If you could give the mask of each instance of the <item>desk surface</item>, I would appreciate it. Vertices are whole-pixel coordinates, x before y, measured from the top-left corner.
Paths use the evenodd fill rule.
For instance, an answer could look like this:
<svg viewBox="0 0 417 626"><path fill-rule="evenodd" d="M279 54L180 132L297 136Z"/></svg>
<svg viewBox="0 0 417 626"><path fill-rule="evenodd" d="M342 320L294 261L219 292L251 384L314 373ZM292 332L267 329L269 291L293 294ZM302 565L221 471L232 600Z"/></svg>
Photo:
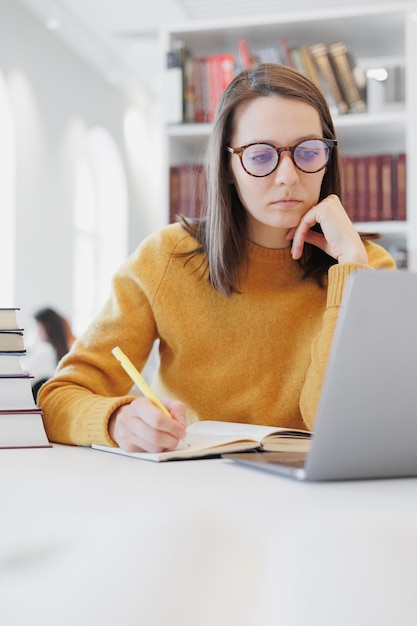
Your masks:
<svg viewBox="0 0 417 626"><path fill-rule="evenodd" d="M417 619L416 575L417 571L417 479L407 479L305 484L236 465L229 461L218 459L156 464L84 448L53 445L53 449L9 450L0 451L1 538L0 543L0 614L6 626L68 624L161 626L167 623L184 626L258 626L281 623L289 626L416 625Z"/></svg>

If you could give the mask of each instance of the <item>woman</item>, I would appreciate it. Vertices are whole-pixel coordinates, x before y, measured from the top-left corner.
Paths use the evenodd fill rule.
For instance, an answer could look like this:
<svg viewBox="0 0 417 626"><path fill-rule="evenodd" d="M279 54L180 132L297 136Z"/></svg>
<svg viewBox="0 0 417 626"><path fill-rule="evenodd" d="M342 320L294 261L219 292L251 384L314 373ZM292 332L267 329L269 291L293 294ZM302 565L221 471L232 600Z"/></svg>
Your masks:
<svg viewBox="0 0 417 626"><path fill-rule="evenodd" d="M26 370L30 372L34 377L34 381L32 386L35 399L40 388L43 383L54 375L58 362L68 351L73 342L74 338L68 322L53 309L46 307L36 311L33 315L36 331L33 344L28 351L27 355L22 359L22 363Z"/></svg>
<svg viewBox="0 0 417 626"><path fill-rule="evenodd" d="M365 268L394 268L394 261L383 248L358 236L342 205L339 162L334 127L323 95L307 78L292 69L268 63L238 75L226 89L219 104L207 156L208 193L205 219L172 224L147 238L115 275L111 296L102 311L61 364L55 378L42 388L40 398L49 439L65 443L118 445L128 450L158 451L173 448L184 437L187 420L210 419L259 423L312 429L331 342L346 279L350 273ZM129 394L131 383L110 352L117 344L141 370L156 339L159 339L160 368L153 386L174 418L165 417L150 401Z"/></svg>

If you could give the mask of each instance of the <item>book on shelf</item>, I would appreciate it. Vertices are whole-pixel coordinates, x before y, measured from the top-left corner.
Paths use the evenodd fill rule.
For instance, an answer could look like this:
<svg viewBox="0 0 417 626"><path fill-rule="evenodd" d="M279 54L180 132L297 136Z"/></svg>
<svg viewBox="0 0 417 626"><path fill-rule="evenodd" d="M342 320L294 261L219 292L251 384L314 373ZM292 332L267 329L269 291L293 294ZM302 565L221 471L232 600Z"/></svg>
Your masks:
<svg viewBox="0 0 417 626"><path fill-rule="evenodd" d="M354 157L346 156L342 160L343 188L343 196L342 198L344 207L348 215L353 222L357 221L356 216L356 195L355 172L355 161Z"/></svg>
<svg viewBox="0 0 417 626"><path fill-rule="evenodd" d="M396 220L406 220L406 162L405 153L393 154L393 158L393 199L394 211Z"/></svg>
<svg viewBox="0 0 417 626"><path fill-rule="evenodd" d="M329 52L328 47L325 43L321 42L310 46L309 45L309 50L323 79L327 85L327 87L338 113L341 114L345 114L349 112L349 106L341 89L332 58Z"/></svg>
<svg viewBox="0 0 417 626"><path fill-rule="evenodd" d="M216 456L223 454L256 449L267 451L305 451L309 449L311 435L310 431L231 422L212 421L208 420L194 423L187 428L186 443L180 442L175 450L157 453L141 452L128 452L120 448L93 444L94 449L112 453L155 462L161 462L175 460L195 459Z"/></svg>
<svg viewBox="0 0 417 626"><path fill-rule="evenodd" d="M181 165L171 165L169 171L169 222L172 223L176 221L177 217L180 213L180 185Z"/></svg>
<svg viewBox="0 0 417 626"><path fill-rule="evenodd" d="M379 210L381 201L380 198L380 187L379 172L378 155L368 155L363 157L366 181L367 195L366 201L367 203L367 214L365 213L365 221L378 221L379 217Z"/></svg>
<svg viewBox="0 0 417 626"><path fill-rule="evenodd" d="M368 220L368 197L367 174L366 163L363 157L360 159L355 159L355 176L356 196L355 217L356 221L363 222Z"/></svg>
<svg viewBox="0 0 417 626"><path fill-rule="evenodd" d="M392 154L385 154L379 156L380 162L380 179L381 201L379 217L381 221L394 219L393 200L393 175Z"/></svg>
<svg viewBox="0 0 417 626"><path fill-rule="evenodd" d="M208 95L206 108L207 112L207 121L211 123L214 119L217 106L223 92L235 75L235 57L231 54L214 54L206 57L208 89Z"/></svg>
<svg viewBox="0 0 417 626"><path fill-rule="evenodd" d="M328 44L328 50L333 63L339 84L350 112L355 113L362 113L366 112L366 76L362 69L356 64L345 42L341 41Z"/></svg>
<svg viewBox="0 0 417 626"><path fill-rule="evenodd" d="M183 63L183 121L187 123L193 123L195 120L195 85L194 62L188 50L185 49Z"/></svg>
<svg viewBox="0 0 417 626"><path fill-rule="evenodd" d="M351 52L343 40L328 44L323 42L303 47L292 46L285 36L279 42L259 47L252 52L246 39L239 39L236 43L236 54L229 52L218 52L213 54L194 56L182 41L174 41L171 48L166 54L166 61L164 95L165 121L169 123L209 123L213 121L218 102L224 90L239 70L251 68L257 64L266 62L279 63L292 67L308 76L320 89L328 101L331 111L340 114L352 112L362 112L366 110L366 83L365 74L356 63Z"/></svg>
<svg viewBox="0 0 417 626"><path fill-rule="evenodd" d="M193 110L194 120L188 119L186 121L193 121L199 123L204 123L213 121L217 105L224 90L234 77L235 73L235 57L231 54L214 54L203 57L195 57L190 64L192 68L193 94Z"/></svg>
<svg viewBox="0 0 417 626"><path fill-rule="evenodd" d="M203 57L193 57L192 62L194 89L194 122L199 123L205 123L207 114L207 78L205 58Z"/></svg>
<svg viewBox="0 0 417 626"><path fill-rule="evenodd" d="M206 178L203 164L195 163L186 163L178 165L174 165L170 167L170 177L169 184L170 194L169 217L170 222L175 222L180 214L187 217L198 217L202 216L204 209L204 203L206 184Z"/></svg>
<svg viewBox="0 0 417 626"><path fill-rule="evenodd" d="M376 222L390 220L406 220L406 153L399 154L390 154L347 156L342 158L343 176L343 202L350 218L357 222Z"/></svg>
<svg viewBox="0 0 417 626"><path fill-rule="evenodd" d="M291 62L291 67L292 67L301 73L306 74L306 69L303 60L301 52L301 48L297 46L292 46L289 51Z"/></svg>
<svg viewBox="0 0 417 626"><path fill-rule="evenodd" d="M238 57L242 68L247 70L256 65L259 61L258 57L251 54L248 43L246 39L243 38L238 40Z"/></svg>
<svg viewBox="0 0 417 626"><path fill-rule="evenodd" d="M280 62L290 67L292 66L291 47L288 40L286 36L281 36L280 41L280 45L278 57L281 60L275 62Z"/></svg>
<svg viewBox="0 0 417 626"><path fill-rule="evenodd" d="M315 63L314 58L311 51L308 47L301 47L299 50L301 61L303 65L304 69L304 73L319 89L323 91L323 85L325 82L320 71Z"/></svg>

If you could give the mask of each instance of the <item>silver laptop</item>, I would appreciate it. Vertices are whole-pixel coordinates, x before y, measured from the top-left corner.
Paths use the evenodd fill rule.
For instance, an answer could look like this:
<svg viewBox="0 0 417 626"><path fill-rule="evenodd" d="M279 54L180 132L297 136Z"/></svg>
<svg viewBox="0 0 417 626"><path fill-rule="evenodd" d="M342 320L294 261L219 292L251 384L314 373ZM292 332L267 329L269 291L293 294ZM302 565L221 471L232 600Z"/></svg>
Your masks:
<svg viewBox="0 0 417 626"><path fill-rule="evenodd" d="M310 448L304 458L298 454L295 459L291 454L259 452L224 455L235 462L308 481L359 479L417 476L417 273L384 270L370 271L355 272L348 278L336 327Z"/></svg>

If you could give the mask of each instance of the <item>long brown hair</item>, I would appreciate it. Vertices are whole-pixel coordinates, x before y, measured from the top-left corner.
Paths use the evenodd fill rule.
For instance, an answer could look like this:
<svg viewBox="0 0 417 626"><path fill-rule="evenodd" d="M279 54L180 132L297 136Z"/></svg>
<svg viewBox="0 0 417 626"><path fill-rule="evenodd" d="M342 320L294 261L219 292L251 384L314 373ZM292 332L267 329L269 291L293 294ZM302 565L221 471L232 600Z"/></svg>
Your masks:
<svg viewBox="0 0 417 626"><path fill-rule="evenodd" d="M335 129L327 103L322 93L306 76L291 68L277 64L260 64L252 69L243 71L234 78L224 92L218 105L212 132L209 141L206 156L206 168L207 180L205 217L193 220L182 218L181 222L186 231L195 237L200 245L190 256L194 256L203 253L207 261L208 278L213 287L227 296L238 291L239 268L246 258L247 214L230 179L229 160L230 156L226 149L232 135L235 112L241 104L262 96L276 95L301 100L310 105L318 112L322 128L323 138L336 139ZM303 256L298 262L302 268L304 277L312 277L322 286L329 266L338 262L315 246L305 244ZM337 150L333 149L324 174L319 201L331 194L336 194L341 198L341 170Z"/></svg>
<svg viewBox="0 0 417 626"><path fill-rule="evenodd" d="M58 362L69 350L69 346L67 338L67 333L64 319L53 309L46 307L35 312L34 317L37 322L43 326L47 339L55 349Z"/></svg>

